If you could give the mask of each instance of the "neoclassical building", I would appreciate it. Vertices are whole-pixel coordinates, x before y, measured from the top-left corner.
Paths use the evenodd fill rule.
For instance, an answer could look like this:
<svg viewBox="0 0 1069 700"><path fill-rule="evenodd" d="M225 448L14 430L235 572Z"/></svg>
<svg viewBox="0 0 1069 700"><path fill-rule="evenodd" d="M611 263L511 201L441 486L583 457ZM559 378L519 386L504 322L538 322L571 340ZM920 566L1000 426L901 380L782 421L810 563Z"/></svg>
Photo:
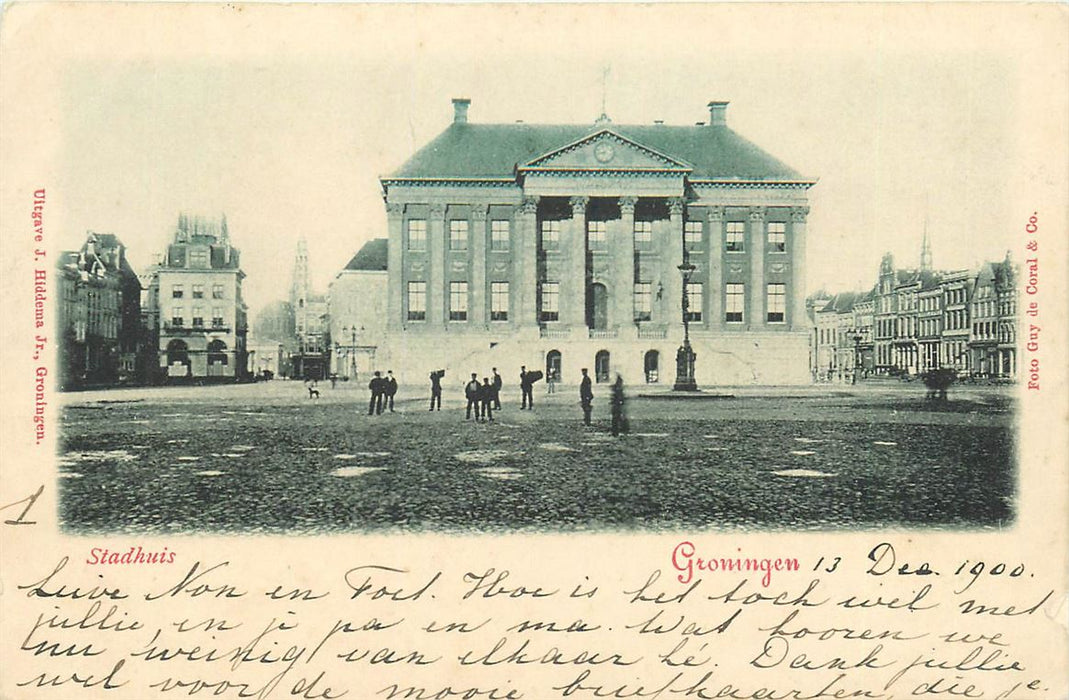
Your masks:
<svg viewBox="0 0 1069 700"><path fill-rule="evenodd" d="M814 183L728 128L725 117L727 102L711 102L708 122L691 126L614 124L604 116L592 125L476 124L468 121L469 100L455 99L453 124L382 181L388 220L386 335L378 359L412 382L438 366L454 370L456 378L496 366L508 377L525 365L567 382L577 382L584 366L603 382L619 371L627 381L672 384L676 352L684 335L682 265L694 265L687 287L689 333L697 358L698 384L800 383L810 381L805 286L807 191Z"/></svg>

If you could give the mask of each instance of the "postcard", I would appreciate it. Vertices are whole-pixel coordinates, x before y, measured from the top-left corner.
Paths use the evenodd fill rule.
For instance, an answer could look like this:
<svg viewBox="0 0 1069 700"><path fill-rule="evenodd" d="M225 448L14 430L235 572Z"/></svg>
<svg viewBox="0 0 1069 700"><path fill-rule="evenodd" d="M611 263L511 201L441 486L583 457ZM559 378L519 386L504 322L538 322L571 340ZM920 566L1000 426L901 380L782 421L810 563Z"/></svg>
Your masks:
<svg viewBox="0 0 1069 700"><path fill-rule="evenodd" d="M1069 14L1055 4L283 4L26 2L7 5L0 28L0 279L4 310L0 335L0 699L414 700L960 698L994 700L1069 699L1069 497L1066 291L1069 172Z"/></svg>

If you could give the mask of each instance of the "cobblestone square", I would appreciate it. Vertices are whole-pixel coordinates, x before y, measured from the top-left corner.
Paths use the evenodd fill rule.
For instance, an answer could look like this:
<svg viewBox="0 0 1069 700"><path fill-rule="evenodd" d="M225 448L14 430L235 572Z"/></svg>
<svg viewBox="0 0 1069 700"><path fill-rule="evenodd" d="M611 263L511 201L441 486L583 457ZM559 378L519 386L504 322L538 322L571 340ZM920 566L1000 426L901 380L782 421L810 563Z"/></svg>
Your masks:
<svg viewBox="0 0 1069 700"><path fill-rule="evenodd" d="M506 390L494 423L466 422L460 392L447 389L441 412L428 412L424 387L401 387L395 413L368 417L366 389L350 384L320 385L320 399L311 399L301 383L277 381L251 385L159 388L66 394L59 457L61 523L69 531L288 533L402 531L467 532L746 529L998 528L1013 522L1016 481L1013 401L1008 387L956 387L946 405L925 401L923 387L890 381L874 385L722 390L721 398L681 399L633 388L628 406L631 434L610 436L607 395L596 394L593 427L583 427L577 393L568 387L551 396L538 395L534 412L519 410L519 391Z"/></svg>

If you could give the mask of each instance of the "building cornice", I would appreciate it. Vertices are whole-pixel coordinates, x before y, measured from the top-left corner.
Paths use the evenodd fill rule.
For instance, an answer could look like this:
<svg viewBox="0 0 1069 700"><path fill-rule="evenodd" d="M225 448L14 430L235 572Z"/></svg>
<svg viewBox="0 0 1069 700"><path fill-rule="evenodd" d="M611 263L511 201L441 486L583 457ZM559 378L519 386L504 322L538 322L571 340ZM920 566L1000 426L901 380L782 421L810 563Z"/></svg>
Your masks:
<svg viewBox="0 0 1069 700"><path fill-rule="evenodd" d="M713 180L689 179L689 184L697 188L720 189L765 188L770 189L807 189L816 184L817 180L753 180L731 179Z"/></svg>

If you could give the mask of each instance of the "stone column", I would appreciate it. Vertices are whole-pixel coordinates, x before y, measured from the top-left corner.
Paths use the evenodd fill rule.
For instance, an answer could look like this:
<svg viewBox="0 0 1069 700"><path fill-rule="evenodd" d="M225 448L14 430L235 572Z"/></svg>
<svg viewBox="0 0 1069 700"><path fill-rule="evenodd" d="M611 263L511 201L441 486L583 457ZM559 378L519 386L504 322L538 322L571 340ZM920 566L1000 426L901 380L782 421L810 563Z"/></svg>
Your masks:
<svg viewBox="0 0 1069 700"><path fill-rule="evenodd" d="M516 298L514 304L518 314L517 326L522 328L527 327L536 328L539 320L539 311L536 307L537 302L538 244L537 213L538 197L524 197L518 220L517 240L511 253L516 274Z"/></svg>
<svg viewBox="0 0 1069 700"><path fill-rule="evenodd" d="M678 266L683 265L683 218L684 204L682 198L672 198L668 200L670 216L669 231L663 242L664 280L665 307L667 311L666 320L669 332L682 334L682 276Z"/></svg>
<svg viewBox="0 0 1069 700"><path fill-rule="evenodd" d="M791 211L791 236L789 242L790 247L791 279L790 324L792 329L797 330L804 328L807 321L805 308L806 288L806 239L807 227L806 218L809 211L809 207L793 207Z"/></svg>
<svg viewBox="0 0 1069 700"><path fill-rule="evenodd" d="M720 206L708 207L708 224L707 228L708 252L708 282L705 294L707 311L706 322L707 327L713 329L719 329L723 326L724 316L722 305L724 291L723 272L722 264L723 260L723 245L724 235L723 228L724 208Z"/></svg>
<svg viewBox="0 0 1069 700"><path fill-rule="evenodd" d="M486 230L487 206L482 204L473 204L471 208L471 275L469 297L469 323L474 327L483 326L487 321L487 286L486 274L487 268L487 234Z"/></svg>
<svg viewBox="0 0 1069 700"><path fill-rule="evenodd" d="M766 253L765 209L761 207L755 207L750 209L749 220L749 240L751 269L749 289L749 317L747 325L753 329L759 329L765 326L766 318L764 314L764 307L766 292L764 276L764 264Z"/></svg>
<svg viewBox="0 0 1069 700"><path fill-rule="evenodd" d="M429 270L427 286L427 326L436 328L444 325L445 244L444 219L446 208L444 204L436 203L430 206L428 226L428 240Z"/></svg>
<svg viewBox="0 0 1069 700"><path fill-rule="evenodd" d="M611 242L614 259L614 296L616 303L614 311L615 323L622 336L634 329L634 292L635 274L634 215L637 197L629 196L619 198L621 219L619 235Z"/></svg>
<svg viewBox="0 0 1069 700"><path fill-rule="evenodd" d="M566 243L567 251L566 276L562 281L566 283L561 296L561 306L566 309L567 317L562 320L574 329L579 328L586 329L586 301L589 291L587 287L586 224L585 213L589 198L584 196L571 197L572 218L569 228L569 238Z"/></svg>
<svg viewBox="0 0 1069 700"><path fill-rule="evenodd" d="M403 271L403 252L404 248L403 219L404 205L396 203L387 203L388 243L388 259L387 263L388 279L387 314L387 325L389 329L394 331L399 330L404 322L403 313L403 298L405 281Z"/></svg>

